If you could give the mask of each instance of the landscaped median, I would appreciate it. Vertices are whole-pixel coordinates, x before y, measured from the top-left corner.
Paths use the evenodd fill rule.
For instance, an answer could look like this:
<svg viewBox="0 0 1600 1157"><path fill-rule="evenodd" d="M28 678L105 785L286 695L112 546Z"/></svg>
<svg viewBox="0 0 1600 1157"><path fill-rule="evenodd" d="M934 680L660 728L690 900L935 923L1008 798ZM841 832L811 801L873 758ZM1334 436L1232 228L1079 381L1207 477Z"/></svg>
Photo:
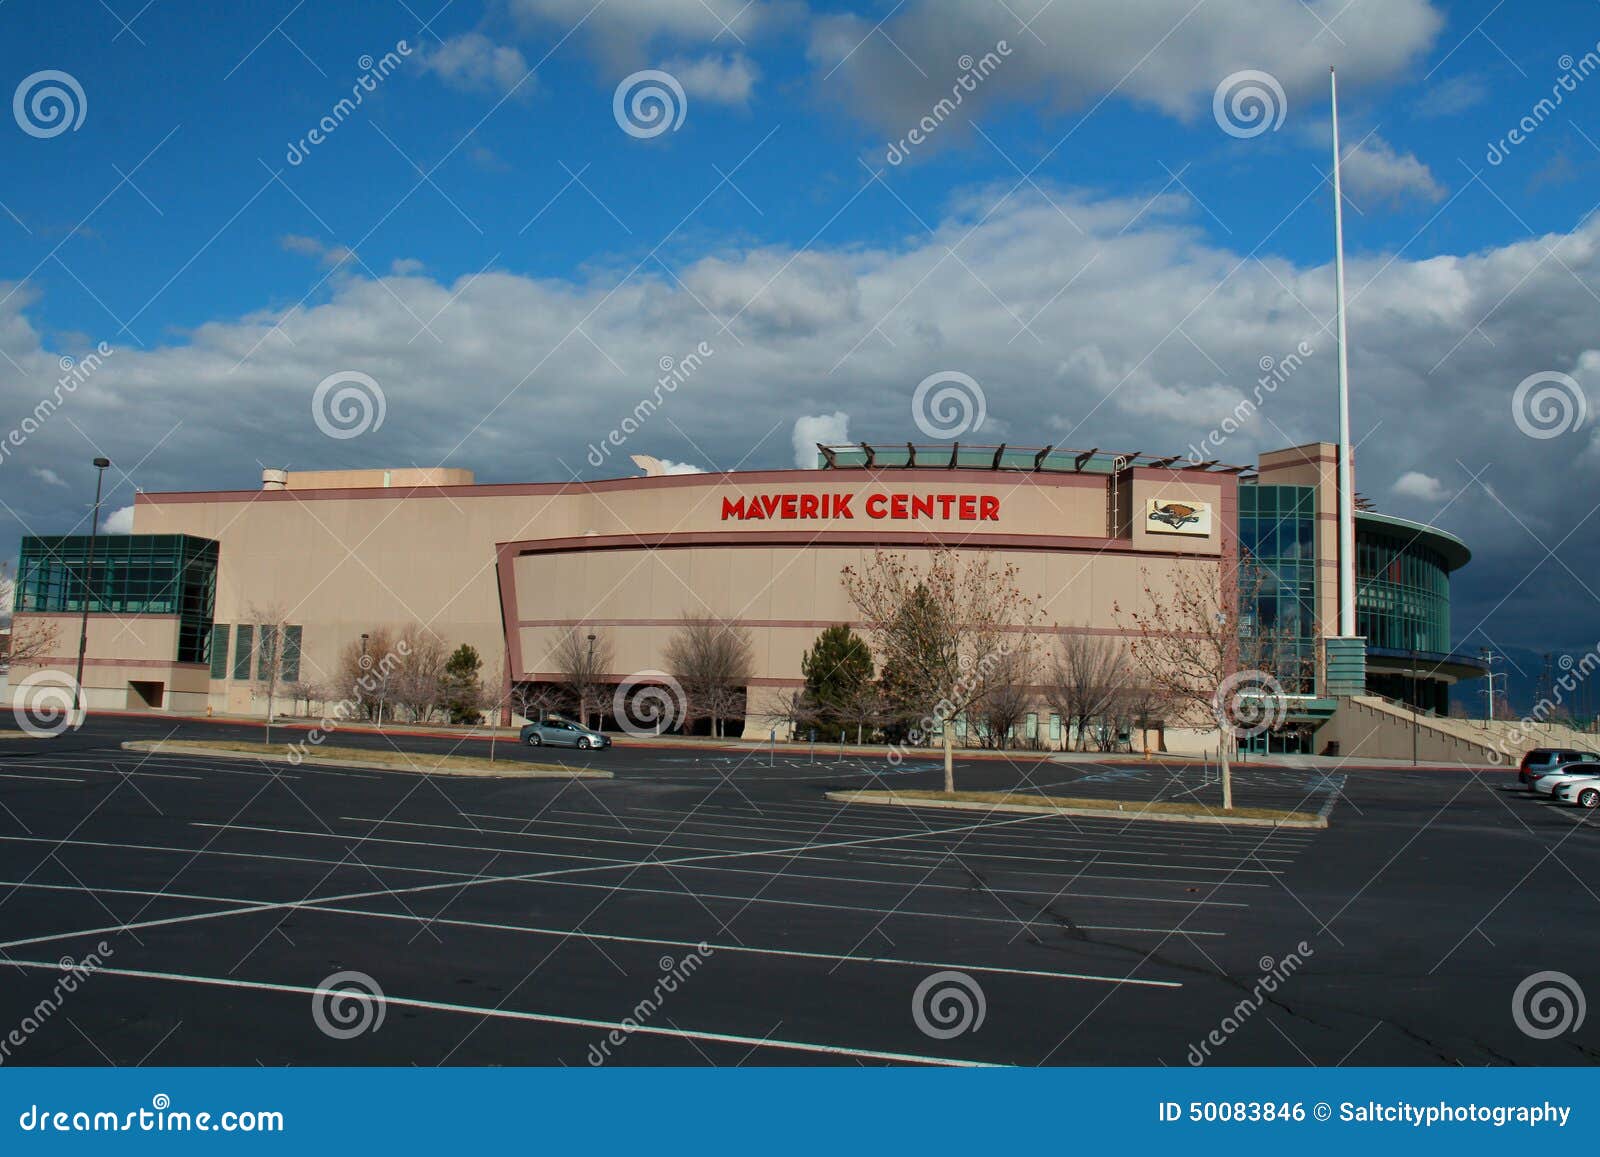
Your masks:
<svg viewBox="0 0 1600 1157"><path fill-rule="evenodd" d="M826 792L827 798L837 802L895 806L928 807L984 812L1097 817L1242 826L1322 829L1328 827L1327 817L1313 813L1265 808L1236 808L1228 810L1199 803L1040 796L1029 793L961 791L950 793L932 790L849 790Z"/></svg>
<svg viewBox="0 0 1600 1157"><path fill-rule="evenodd" d="M157 741L124 741L120 745L123 750L172 754L205 755L227 759L255 760L313 766L323 766L471 777L544 778L613 778L610 771L569 767L560 764L532 763L514 759L490 760L485 758L407 751L326 746L305 750L306 744L269 744L234 741L161 740Z"/></svg>

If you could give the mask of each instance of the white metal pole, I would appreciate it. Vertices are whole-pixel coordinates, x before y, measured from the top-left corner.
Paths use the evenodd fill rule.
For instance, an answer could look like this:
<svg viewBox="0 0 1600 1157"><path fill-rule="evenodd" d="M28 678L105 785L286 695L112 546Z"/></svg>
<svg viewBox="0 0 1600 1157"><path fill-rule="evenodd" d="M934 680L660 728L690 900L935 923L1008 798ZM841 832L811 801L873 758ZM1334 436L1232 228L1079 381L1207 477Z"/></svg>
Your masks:
<svg viewBox="0 0 1600 1157"><path fill-rule="evenodd" d="M1349 405L1341 185L1336 76L1330 67L1330 89L1332 116L1336 291L1336 327L1339 419L1338 478L1339 604L1339 636L1347 638L1356 636L1355 591L1355 562L1353 470Z"/></svg>

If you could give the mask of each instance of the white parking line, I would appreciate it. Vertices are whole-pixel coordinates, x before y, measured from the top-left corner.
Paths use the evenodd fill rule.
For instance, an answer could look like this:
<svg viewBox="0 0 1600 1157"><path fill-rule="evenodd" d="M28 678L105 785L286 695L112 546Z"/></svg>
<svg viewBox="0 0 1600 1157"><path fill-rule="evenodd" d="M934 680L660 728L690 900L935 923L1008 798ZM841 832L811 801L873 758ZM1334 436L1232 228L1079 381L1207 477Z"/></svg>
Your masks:
<svg viewBox="0 0 1600 1157"><path fill-rule="evenodd" d="M455 881L413 886L403 889L368 890L320 898L323 904L384 896L409 895L446 889L464 890L478 885L546 879L586 872L638 869L638 861L619 861L608 863L502 876L481 876L463 882ZM189 917L150 921L0 943L0 949L101 932L119 932L149 927L265 911L294 909L314 905L304 902L286 902L267 905L252 905ZM749 852L731 852L653 861L651 867L668 868L721 859L747 857ZM1050 817L1027 815L996 820L992 819L969 825L973 831L1031 823ZM798 845L791 849L794 853L873 844L878 839L869 838L822 844ZM0 837L0 841L59 842L36 837Z"/></svg>
<svg viewBox="0 0 1600 1157"><path fill-rule="evenodd" d="M1157 988L1182 988L1182 982L951 962L930 961L889 957L871 957L691 940L601 933L580 929L553 929L549 928L340 907L319 907L307 910L334 914L552 937L696 949L704 945L716 953L756 955L819 960L842 963L913 967L926 970L957 969L964 971L1045 979L1108 983ZM45 890L182 899L223 903L245 903L239 898L201 896L117 888L86 888L77 886L23 883L16 886Z"/></svg>
<svg viewBox="0 0 1600 1157"><path fill-rule="evenodd" d="M977 1061L853 1048L848 1046L743 1036L652 1025L449 1003L388 995L378 997L353 989L337 990L227 978L100 966L95 969L96 974L236 989L312 996L325 995L366 1001L381 1000L384 1005L497 1019L550 1024L596 1030L729 1044L889 1062L958 1067L996 1067ZM9 960L4 963L14 967L65 972L66 968L61 962Z"/></svg>

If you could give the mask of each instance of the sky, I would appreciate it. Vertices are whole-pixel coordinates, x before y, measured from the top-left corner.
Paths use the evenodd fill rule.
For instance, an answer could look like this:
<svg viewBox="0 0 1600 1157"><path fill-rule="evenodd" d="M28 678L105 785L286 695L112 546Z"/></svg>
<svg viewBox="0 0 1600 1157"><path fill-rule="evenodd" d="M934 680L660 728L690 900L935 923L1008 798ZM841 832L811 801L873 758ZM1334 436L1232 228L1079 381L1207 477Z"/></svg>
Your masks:
<svg viewBox="0 0 1600 1157"><path fill-rule="evenodd" d="M787 467L813 458L816 440L927 441L977 406L933 415L915 410L916 386L931 374L962 374L984 420L963 441L1186 453L1211 434L1207 457L1249 464L1260 451L1336 436L1329 67L1338 68L1358 490L1379 509L1446 528L1469 542L1475 558L1454 582L1457 647L1508 654L1514 693L1536 676L1537 654L1584 654L1600 640L1600 3L1441 0L379 0L343 3L12 0L0 7L0 554L24 534L85 530L93 489L92 457L107 455L110 528L127 530L134 490L255 488L263 468L469 467L481 482L594 478L634 473L626 457L652 453L679 470ZM603 453L666 369L691 365L665 405Z"/></svg>

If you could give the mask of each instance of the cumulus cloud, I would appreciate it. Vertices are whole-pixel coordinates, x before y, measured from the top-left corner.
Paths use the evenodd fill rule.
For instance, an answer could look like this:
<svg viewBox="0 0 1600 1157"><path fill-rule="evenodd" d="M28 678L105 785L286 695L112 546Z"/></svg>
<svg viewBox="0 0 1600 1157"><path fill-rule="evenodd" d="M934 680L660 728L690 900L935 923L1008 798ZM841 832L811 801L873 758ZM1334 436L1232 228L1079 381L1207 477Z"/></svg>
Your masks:
<svg viewBox="0 0 1600 1157"><path fill-rule="evenodd" d="M134 508L131 504L111 511L103 520L100 529L102 533L117 535L132 534L134 522Z"/></svg>
<svg viewBox="0 0 1600 1157"><path fill-rule="evenodd" d="M1345 194L1357 205L1376 203L1395 205L1412 198L1431 203L1441 201L1446 194L1428 166L1411 153L1397 151L1390 143L1374 133L1344 151L1341 174Z"/></svg>
<svg viewBox="0 0 1600 1157"><path fill-rule="evenodd" d="M701 474L707 472L701 467L692 463L678 462L667 459L660 459L665 475L678 475Z"/></svg>
<svg viewBox="0 0 1600 1157"><path fill-rule="evenodd" d="M953 91L970 64L1005 45L1004 60L961 98L960 119L976 116L993 104L1015 101L1047 104L1056 111L1073 110L1112 93L1190 121L1210 113L1213 94L1223 79L1246 68L1271 73L1286 93L1291 118L1305 98L1322 99L1330 64L1338 66L1342 83L1353 90L1400 76L1434 41L1444 19L1429 0L1226 0L1198 5L1189 0L1084 0L1072 4L1035 0L998 4L988 0L908 0L879 25L876 16L828 15L813 22L808 52L822 93L897 140Z"/></svg>
<svg viewBox="0 0 1600 1157"><path fill-rule="evenodd" d="M470 32L447 38L422 57L422 69L433 73L449 86L468 91L486 92L501 95L513 92L531 93L533 85L528 64L520 50L513 46L497 44L481 32Z"/></svg>
<svg viewBox="0 0 1600 1157"><path fill-rule="evenodd" d="M304 235L288 234L279 239L280 247L289 252L312 258L329 267L338 265L354 255L351 250L343 246L331 246L316 238Z"/></svg>
<svg viewBox="0 0 1600 1157"><path fill-rule="evenodd" d="M53 469L41 467L32 467L30 473L48 485L66 488L67 484Z"/></svg>
<svg viewBox="0 0 1600 1157"><path fill-rule="evenodd" d="M1438 478L1419 471L1408 471L1400 476L1390 489L1397 497L1418 499L1423 502L1436 504L1442 501L1449 492Z"/></svg>
<svg viewBox="0 0 1600 1157"><path fill-rule="evenodd" d="M973 189L914 241L718 250L665 274L643 267L618 284L615 273L535 277L497 268L459 278L348 276L320 303L217 319L150 349L121 348L0 463L7 489L6 534L83 529L82 501L27 472L83 457L83 430L146 491L257 486L261 460L295 469L436 465L472 467L483 482L615 475L615 463L590 468L582 449L620 427L658 387L660 353L711 341L717 351L662 399L650 425L649 449L678 461L764 469L799 461L798 441L921 441L910 405L917 383L938 370L968 373L983 385L989 418L1010 442L1182 453L1254 393L1264 356L1282 361L1303 342L1312 351L1209 456L1247 465L1262 450L1333 437L1332 270L1210 243L1184 198L1099 198L1050 187L1057 209L1040 197ZM1463 535L1476 557L1454 584L1457 626L1464 635L1491 611L1490 633L1559 647L1561 630L1600 631L1593 602L1554 561L1539 567L1547 543L1580 575L1600 569L1600 535L1573 534L1573 495L1600 488L1600 454L1585 454L1594 419L1539 440L1524 434L1511 410L1516 385L1535 372L1560 372L1600 390L1592 300L1585 286L1600 281L1600 217L1571 231L1459 255L1354 254L1348 265L1353 403L1361 491L1407 503L1403 511ZM0 395L26 414L61 375L33 291L0 284ZM317 383L339 370L366 373L383 390L386 420L356 437L329 438L312 413ZM1443 482L1436 499L1400 477L1421 467ZM107 473L108 504L131 502L129 482ZM1457 464L1484 477L1457 498Z"/></svg>
<svg viewBox="0 0 1600 1157"><path fill-rule="evenodd" d="M677 78L689 96L715 103L742 105L748 102L760 73L756 65L740 52L725 56L710 55L694 58L677 58L664 62L662 69Z"/></svg>
<svg viewBox="0 0 1600 1157"><path fill-rule="evenodd" d="M849 417L843 410L825 414L802 416L795 421L791 435L795 465L803 470L817 468L818 444L832 445L846 443L849 439Z"/></svg>

